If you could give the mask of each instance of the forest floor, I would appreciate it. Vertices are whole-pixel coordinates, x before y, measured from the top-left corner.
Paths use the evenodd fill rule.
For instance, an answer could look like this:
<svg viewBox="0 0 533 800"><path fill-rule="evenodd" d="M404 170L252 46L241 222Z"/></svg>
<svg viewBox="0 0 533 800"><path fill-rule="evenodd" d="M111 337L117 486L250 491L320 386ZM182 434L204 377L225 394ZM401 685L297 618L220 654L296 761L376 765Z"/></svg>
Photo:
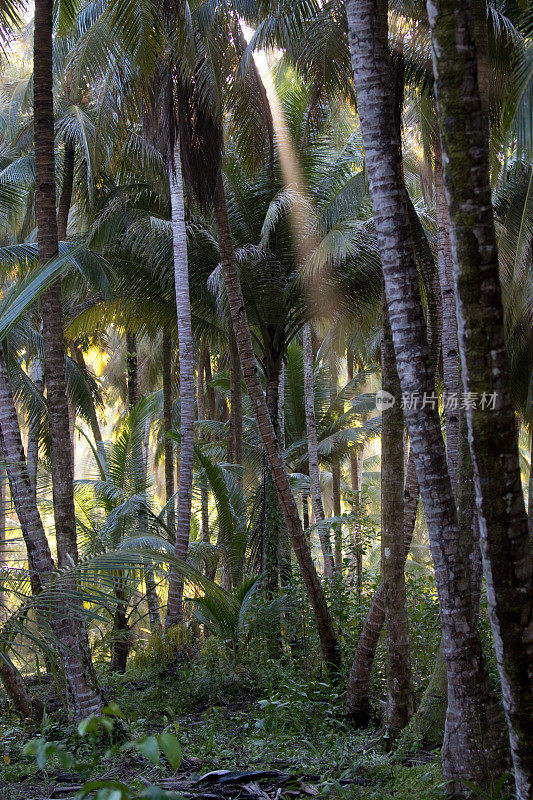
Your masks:
<svg viewBox="0 0 533 800"><path fill-rule="evenodd" d="M0 710L0 800L72 800L86 780L119 781L131 788L131 794L109 794L113 799L143 796L158 800L162 795L145 787L156 785L178 800L237 800L283 800L319 797L343 800L362 798L376 800L434 800L443 796L438 753L427 753L409 757L387 752L387 742L378 726L357 732L345 719L343 693L321 679L302 679L293 668L288 675L279 665L260 676L245 668L220 674L219 668L189 666L168 670L129 670L124 676L102 675L105 700L116 703L125 717L117 720L112 734L80 737L76 727L65 723L65 713L52 686L45 678L33 679L34 687L47 701L47 715L40 729L20 725L5 703ZM183 759L175 771L163 756L154 764L136 749L123 743L142 740L169 730L179 739ZM37 736L76 756L76 771L68 770L54 754L40 767L35 758L23 753L24 744Z"/></svg>

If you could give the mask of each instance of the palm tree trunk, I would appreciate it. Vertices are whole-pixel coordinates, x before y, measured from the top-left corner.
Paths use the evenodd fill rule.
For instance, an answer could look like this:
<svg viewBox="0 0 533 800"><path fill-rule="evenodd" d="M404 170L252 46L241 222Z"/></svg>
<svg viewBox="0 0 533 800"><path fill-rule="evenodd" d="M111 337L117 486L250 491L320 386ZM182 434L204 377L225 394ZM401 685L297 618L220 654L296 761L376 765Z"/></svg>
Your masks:
<svg viewBox="0 0 533 800"><path fill-rule="evenodd" d="M446 449L448 469L454 493L456 492L459 424L459 399L460 385L455 296L453 285L453 268L451 246L449 231L449 217L444 188L440 144L434 148L434 169L435 201L437 224L438 266L442 311L442 325L441 338L446 425Z"/></svg>
<svg viewBox="0 0 533 800"><path fill-rule="evenodd" d="M407 724L413 712L411 680L409 629L404 568L405 563L403 533L404 499L404 458L403 415L400 405L396 404L382 412L381 459L381 513L382 521L381 544L381 572L383 584L386 622L387 658L387 728L394 739ZM383 306L383 334L381 348L383 390L397 397L402 395L396 367L392 337L385 301Z"/></svg>
<svg viewBox="0 0 533 800"><path fill-rule="evenodd" d="M0 347L0 449L4 457L12 496L27 550L30 573L35 576L35 583L32 587L34 594L51 587L55 567L28 474L16 411L6 369L3 352ZM51 621L52 629L58 640L59 649L67 683L70 713L77 720L101 709L101 701L88 651L87 637L79 603L69 598L68 605L59 593L65 588L71 594L74 582L67 575L60 584L56 581L54 587L55 595L52 599Z"/></svg>
<svg viewBox="0 0 533 800"><path fill-rule="evenodd" d="M272 423L268 411L257 368L235 257L222 177L220 173L214 196L215 216L223 271L233 325L240 356L243 374L263 445L290 535L291 541L314 612L324 660L332 669L338 670L340 663L340 654L332 618L304 536L296 504L289 482Z"/></svg>
<svg viewBox="0 0 533 800"><path fill-rule="evenodd" d="M124 586L124 571L118 571L115 577L115 584L114 591L116 603L112 627L111 652L110 667L111 671L121 674L125 674L130 647L130 632L128 624L127 605L127 596ZM139 401L138 370L137 342L136 335L127 331L126 336L127 399L127 411L131 412L137 405Z"/></svg>
<svg viewBox="0 0 533 800"><path fill-rule="evenodd" d="M380 580L360 635L354 660L348 680L347 693L347 713L356 726L363 727L368 723L370 710L369 693L372 666L382 629L385 622L385 582ZM408 461L403 499L403 535L402 570L409 552L416 520L419 497L419 490L414 455L411 450Z"/></svg>
<svg viewBox="0 0 533 800"><path fill-rule="evenodd" d="M318 531L324 562L324 574L330 579L334 574L334 562L329 534L324 523L325 518L320 487L320 473L318 459L318 448L314 401L313 363L314 363L310 322L305 324L303 331L304 393L308 450L309 471L312 506L315 520L318 524Z"/></svg>
<svg viewBox="0 0 533 800"><path fill-rule="evenodd" d="M206 354L204 366L205 372L205 377L207 396L209 419L213 420L217 420L216 401L215 391L211 384L212 377L211 362L209 348L206 344Z"/></svg>
<svg viewBox="0 0 533 800"><path fill-rule="evenodd" d="M66 240L67 235L68 219L72 200L74 173L75 147L73 141L67 140L65 143L63 169L63 180L57 215L57 220L58 240L62 241Z"/></svg>
<svg viewBox="0 0 533 800"><path fill-rule="evenodd" d="M0 658L0 678L8 695L11 699L16 710L20 717L24 719L30 719L38 724L42 721L44 710L44 705L41 700L31 693L25 685L22 676L12 663Z"/></svg>
<svg viewBox="0 0 533 800"><path fill-rule="evenodd" d="M243 418L242 395L242 373L238 347L232 330L229 334L230 376L230 399L231 403L230 426L230 433L232 456L232 462L239 466L243 465L243 451L242 432ZM238 482L242 487L242 479L239 475Z"/></svg>
<svg viewBox="0 0 533 800"><path fill-rule="evenodd" d="M177 526L176 535L175 556L183 561L187 559L190 531L193 471L194 433L195 402L194 393L194 360L189 285L186 230L180 146L178 141L174 149L173 162L169 175L172 216L175 288L178 323L180 370L181 421L180 428L181 439ZM183 620L183 578L172 568L170 575L166 625L167 629Z"/></svg>
<svg viewBox="0 0 533 800"><path fill-rule="evenodd" d="M489 772L505 771L507 759L506 744L497 722L498 705L488 694L489 685L478 629L470 623L471 599L468 571L461 559L456 511L436 403L431 400L416 407L410 398L434 398L434 380L419 289L407 194L403 179L400 143L396 140L387 37L387 3L382 0L347 0L346 6L353 71L371 195L398 371L403 395L407 398L405 414L427 521L437 586L448 680L448 708L446 734L442 757L444 779L459 796L466 793L465 778L487 787L491 779Z"/></svg>
<svg viewBox="0 0 533 800"><path fill-rule="evenodd" d="M170 533L174 536L175 520L174 502L170 500L174 495L174 446L168 435L173 430L172 411L172 342L170 334L165 334L163 338L163 360L162 371L163 393L163 417L164 451L165 491L165 499L167 507L167 514L166 521Z"/></svg>
<svg viewBox="0 0 533 800"><path fill-rule="evenodd" d="M279 437L280 449L283 455L286 449L285 426L285 364L282 362L279 375L278 398L278 415Z"/></svg>
<svg viewBox="0 0 533 800"><path fill-rule="evenodd" d="M149 623L151 633L159 633L162 628L160 614L160 605L155 582L153 571L150 569L145 572L145 584ZM145 421L144 435L142 446L142 463L144 476L148 476L150 449L149 450L151 421L148 417ZM148 530L149 526L148 516L144 508L139 511L139 523ZM127 641L128 647L126 657L126 661L129 654L132 639L131 634ZM143 492L143 498L145 505L147 501L146 492Z"/></svg>
<svg viewBox="0 0 533 800"><path fill-rule="evenodd" d="M533 563L520 476L515 416L509 392L509 367L504 335L503 312L489 173L488 121L478 87L473 11L469 1L458 5L450 0L436 0L428 3L433 49L433 59L445 181L451 223L453 264L459 321L459 347L461 355L463 388L479 401L471 408L466 408L489 610L508 726L518 798L530 797L533 792L533 736L531 730L531 715L533 710ZM482 397L495 398L494 407L483 402Z"/></svg>
<svg viewBox="0 0 533 800"><path fill-rule="evenodd" d="M338 518L341 513L341 472L339 459L334 459L332 466L332 485L333 515ZM330 404L335 401L338 391L338 378L334 351L330 353L329 365L330 371ZM340 576L342 568L342 526L338 522L335 528L335 554L334 558L336 571Z"/></svg>
<svg viewBox="0 0 533 800"><path fill-rule="evenodd" d="M356 514L360 508L360 494L362 486L362 479L364 444L358 444L350 449L350 473L351 487L354 499L353 504L353 510ZM356 524L353 528L352 533L352 544L355 576L358 596L361 600L362 584L362 548L361 533ZM347 348L346 354L348 382L351 382L354 377L354 356L351 350Z"/></svg>
<svg viewBox="0 0 533 800"><path fill-rule="evenodd" d="M29 424L27 450L27 464L30 481L34 495L37 497L37 482L39 449L39 424L37 420L32 420ZM44 382L43 365L40 358L36 358L33 365L33 373L32 377L36 390L42 394L44 390Z"/></svg>
<svg viewBox="0 0 533 800"><path fill-rule="evenodd" d="M205 390L205 362L208 355L207 346L202 338L199 355L198 372L197 401L198 411L198 418L202 421L207 419L207 410ZM202 483L201 490L201 540L209 544L210 540L208 498L208 488L206 484ZM203 432L199 435L202 440L209 438Z"/></svg>
<svg viewBox="0 0 533 800"><path fill-rule="evenodd" d="M139 401L138 368L137 339L134 333L126 332L126 355L127 377L127 398L128 412L135 408Z"/></svg>

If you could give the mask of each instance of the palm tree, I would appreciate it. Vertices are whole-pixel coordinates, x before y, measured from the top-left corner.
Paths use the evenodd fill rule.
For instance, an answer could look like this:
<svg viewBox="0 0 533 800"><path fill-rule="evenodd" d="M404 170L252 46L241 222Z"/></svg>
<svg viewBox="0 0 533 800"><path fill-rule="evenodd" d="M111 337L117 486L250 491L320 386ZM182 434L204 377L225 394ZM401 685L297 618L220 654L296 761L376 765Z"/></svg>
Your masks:
<svg viewBox="0 0 533 800"><path fill-rule="evenodd" d="M42 301L44 356L49 421L55 526L59 567L77 561L76 523L73 496L73 472L70 457L64 458L70 451L69 413L66 393L61 294L61 284L58 282L44 293ZM52 44L53 14L52 3L48 0L38 0L35 7L34 30L34 130L35 152L35 202L40 263L45 266L58 253L58 232L56 210L53 97L52 80ZM66 631L77 625L64 646L72 648L77 657L65 659L65 671L75 715L83 716L100 708L100 696L84 669L91 671L88 640L83 621L69 616L66 608L67 615L61 623ZM50 563L43 574L50 574Z"/></svg>
<svg viewBox="0 0 533 800"><path fill-rule="evenodd" d="M184 193L181 166L180 140L178 139L174 148L170 174L170 193L171 203L175 285L178 328L180 371L181 418L180 429L181 435L180 468L175 556L182 560L186 559L189 541L192 494L194 435L193 425L195 416L194 379L194 359L187 251L187 240L185 222ZM183 579L178 575L171 572L168 598L166 624L167 628L183 619L182 601L183 591Z"/></svg>
<svg viewBox="0 0 533 800"><path fill-rule="evenodd" d="M533 611L533 564L519 468L515 415L510 398L508 357L505 342L498 256L491 201L487 117L478 88L473 6L468 2L453 11L445 0L428 5L432 39L433 60L445 182L449 203L453 264L459 319L459 340L464 390L477 397L495 397L494 410L481 402L467 413L485 574L491 622L506 711L517 792L520 798L530 796L533 786L533 756L528 721L533 704L533 651L530 634Z"/></svg>
<svg viewBox="0 0 533 800"><path fill-rule="evenodd" d="M491 752L491 768L505 770L506 750L500 727L493 724L493 716L497 714L497 703L491 693L478 632L471 622L470 578L459 554L459 530L437 409L426 404L424 408L416 408L408 401L405 414L427 520L438 589L448 680L447 726L442 758L444 776L458 794L466 793L461 777L487 784L486 753ZM434 392L434 380L430 364L425 325L419 292L407 194L403 180L400 150L396 135L387 44L387 3L348 0L346 7L351 55L372 201L384 275L385 288L401 390L408 397L431 397Z"/></svg>

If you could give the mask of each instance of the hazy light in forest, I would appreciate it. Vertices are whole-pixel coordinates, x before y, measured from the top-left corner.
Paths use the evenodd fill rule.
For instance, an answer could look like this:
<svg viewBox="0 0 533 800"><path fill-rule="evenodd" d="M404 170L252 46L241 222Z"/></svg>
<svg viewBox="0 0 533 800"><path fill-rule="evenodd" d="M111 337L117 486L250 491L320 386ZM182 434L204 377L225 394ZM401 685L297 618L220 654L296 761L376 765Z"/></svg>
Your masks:
<svg viewBox="0 0 533 800"><path fill-rule="evenodd" d="M290 221L294 244L298 259L298 265L307 278L306 287L312 304L320 303L321 313L325 311L324 303L331 299L326 292L324 280L324 265L317 266L317 254L320 244L318 219L301 165L299 156L280 101L272 75L272 69L279 55L274 53L273 63L269 63L269 59L264 51L256 51L253 55L256 66L263 82L271 110L275 135L285 190L290 196L289 211ZM243 32L249 43L254 31L243 25Z"/></svg>

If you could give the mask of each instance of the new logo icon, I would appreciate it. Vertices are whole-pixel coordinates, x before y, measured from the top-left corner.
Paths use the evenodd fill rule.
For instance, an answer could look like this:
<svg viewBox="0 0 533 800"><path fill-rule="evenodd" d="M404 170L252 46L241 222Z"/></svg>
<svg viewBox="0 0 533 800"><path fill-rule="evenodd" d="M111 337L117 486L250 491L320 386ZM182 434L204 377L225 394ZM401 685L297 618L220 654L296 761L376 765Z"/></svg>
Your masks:
<svg viewBox="0 0 533 800"><path fill-rule="evenodd" d="M376 394L376 406L377 410L381 412L390 408L395 405L395 397L387 391L380 390Z"/></svg>

